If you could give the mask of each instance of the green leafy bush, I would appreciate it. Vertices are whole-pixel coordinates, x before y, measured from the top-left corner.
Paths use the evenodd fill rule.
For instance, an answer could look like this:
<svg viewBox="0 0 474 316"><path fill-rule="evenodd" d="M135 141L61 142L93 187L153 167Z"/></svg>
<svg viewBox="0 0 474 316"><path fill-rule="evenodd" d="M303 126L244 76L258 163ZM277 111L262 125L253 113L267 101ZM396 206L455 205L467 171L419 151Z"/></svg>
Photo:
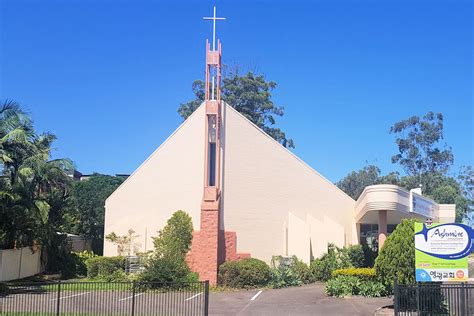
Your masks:
<svg viewBox="0 0 474 316"><path fill-rule="evenodd" d="M310 268L307 264L300 260L295 257L293 262L290 266L290 268L294 274L298 277L301 282L305 284L311 283L315 281L314 278L313 274Z"/></svg>
<svg viewBox="0 0 474 316"><path fill-rule="evenodd" d="M377 297L382 296L386 294L384 285L376 280L362 279L356 276L344 275L340 275L336 277L327 281L325 290L326 294L331 296L342 297L354 295L360 295L368 297Z"/></svg>
<svg viewBox="0 0 474 316"><path fill-rule="evenodd" d="M361 245L350 245L352 246L344 247L343 249L347 254L351 263L352 266L356 268L360 268L365 267L365 258L364 251Z"/></svg>
<svg viewBox="0 0 474 316"><path fill-rule="evenodd" d="M121 270L115 270L110 274L101 276L101 280L105 281L106 282L126 282L130 281L125 271Z"/></svg>
<svg viewBox="0 0 474 316"><path fill-rule="evenodd" d="M361 245L364 256L364 263L363 267L373 267L378 254L378 249L373 249L365 242Z"/></svg>
<svg viewBox="0 0 474 316"><path fill-rule="evenodd" d="M163 283L166 282L187 282L190 271L184 259L184 257L178 254L174 254L176 255L156 256L152 257L147 263L145 267L145 271L141 274L140 278L142 281Z"/></svg>
<svg viewBox="0 0 474 316"><path fill-rule="evenodd" d="M196 274L191 273L185 261L185 256L191 247L193 226L191 217L186 212L179 210L174 213L163 229L158 232L158 237L153 238L154 246L154 250L147 262L145 266L145 270L139 278L144 281L161 283L168 282L185 282L196 279Z"/></svg>
<svg viewBox="0 0 474 316"><path fill-rule="evenodd" d="M267 285L271 278L271 274L270 267L263 261L253 258L248 258L236 261L229 261L222 264L219 268L218 281L220 285L236 288L253 288Z"/></svg>
<svg viewBox="0 0 474 316"><path fill-rule="evenodd" d="M66 252L61 255L61 265L60 270L61 278L66 279L72 278L77 276L79 273L78 274L78 269L80 269L82 263L79 258L75 253L67 252Z"/></svg>
<svg viewBox="0 0 474 316"><path fill-rule="evenodd" d="M350 259L348 254L343 249L339 248L332 244L328 244L328 252L324 254L319 258L312 261L310 265L314 280L319 281L327 281L331 276L333 270L352 267Z"/></svg>
<svg viewBox="0 0 474 316"><path fill-rule="evenodd" d="M300 277L291 266L280 265L280 266L271 269L271 279L270 283L273 288L280 288L294 286L299 286L303 284L303 282Z"/></svg>
<svg viewBox="0 0 474 316"><path fill-rule="evenodd" d="M87 260L98 256L93 253L94 252L88 251L84 251L82 252L74 253L74 254L77 258L78 259L76 265L76 275L81 276L86 276L87 274L87 266L86 264Z"/></svg>
<svg viewBox="0 0 474 316"><path fill-rule="evenodd" d="M87 272L87 277L93 279L103 279L109 277L113 273L118 270L123 271L125 270L125 257L93 257L86 260Z"/></svg>
<svg viewBox="0 0 474 316"><path fill-rule="evenodd" d="M383 296L387 294L385 287L382 283L376 280L362 280L359 285L359 288L357 289L358 295L364 296L367 297L378 297Z"/></svg>
<svg viewBox="0 0 474 316"><path fill-rule="evenodd" d="M392 290L395 276L397 276L400 284L410 285L415 283L415 257L414 234L414 219L404 219L397 226L393 233L386 240L375 262L375 267L377 275L382 283L388 290Z"/></svg>
<svg viewBox="0 0 474 316"><path fill-rule="evenodd" d="M373 279L376 277L376 273L375 268L347 268L345 269L337 269L332 272L332 277L336 277L341 275L344 276L354 276L365 279Z"/></svg>
<svg viewBox="0 0 474 316"><path fill-rule="evenodd" d="M153 241L155 249L155 254L162 256L170 255L173 256L177 254L184 256L190 250L192 239L193 226L191 217L185 212L181 210L177 210L167 222L166 226L158 232L158 237L153 238Z"/></svg>
<svg viewBox="0 0 474 316"><path fill-rule="evenodd" d="M360 281L359 277L351 276L338 276L337 278L331 279L326 282L326 286L325 291L327 295L339 297L343 297L347 296L354 295L355 289L359 287Z"/></svg>

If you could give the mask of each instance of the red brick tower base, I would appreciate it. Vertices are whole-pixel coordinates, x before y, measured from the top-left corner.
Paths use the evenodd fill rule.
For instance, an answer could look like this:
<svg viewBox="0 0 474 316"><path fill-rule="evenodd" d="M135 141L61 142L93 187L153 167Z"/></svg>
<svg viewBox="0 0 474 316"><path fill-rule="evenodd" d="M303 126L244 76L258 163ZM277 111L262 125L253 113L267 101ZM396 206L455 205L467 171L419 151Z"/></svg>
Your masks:
<svg viewBox="0 0 474 316"><path fill-rule="evenodd" d="M193 234L192 246L190 251L187 256L187 261L190 268L193 272L199 273L200 280L209 280L210 284L213 285L217 284L218 259L219 231L219 210L218 201L214 202L209 202L203 201L201 209L201 216L200 231L195 231Z"/></svg>
<svg viewBox="0 0 474 316"><path fill-rule="evenodd" d="M250 257L249 253L237 253L237 238L235 232L230 232L219 229L220 218L219 217L219 198L214 195L218 191L214 191L210 188L206 188L205 193L205 201L202 202L201 209L200 231L194 231L191 249L187 255L186 260L191 271L199 273L199 277L200 281L209 280L211 285L217 285L218 266L226 261L233 260L237 260Z"/></svg>

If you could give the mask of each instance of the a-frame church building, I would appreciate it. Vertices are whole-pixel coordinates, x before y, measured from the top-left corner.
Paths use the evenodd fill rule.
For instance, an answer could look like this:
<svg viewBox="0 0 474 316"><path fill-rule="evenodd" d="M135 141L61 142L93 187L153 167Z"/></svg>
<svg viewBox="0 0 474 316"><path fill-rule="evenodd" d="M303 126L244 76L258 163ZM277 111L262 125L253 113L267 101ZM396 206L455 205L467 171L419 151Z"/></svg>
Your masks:
<svg viewBox="0 0 474 316"><path fill-rule="evenodd" d="M423 196L418 190L407 191L394 185L378 185L367 187L357 202L239 113L220 99L221 43L212 48L206 43L206 101L106 200L105 235L113 232L122 235L132 228L139 236L134 247L141 252L153 249L152 239L176 210L186 211L192 218L195 231L191 249L187 259L192 270L200 274L200 279L216 284L218 266L225 261L253 257L269 262L274 255L295 256L307 262L325 252L328 242L340 246L375 240L382 245L387 235L403 217L417 217L423 220L429 218L436 222L454 221L454 205L439 205ZM104 241L104 256L117 255L117 247L109 241Z"/></svg>

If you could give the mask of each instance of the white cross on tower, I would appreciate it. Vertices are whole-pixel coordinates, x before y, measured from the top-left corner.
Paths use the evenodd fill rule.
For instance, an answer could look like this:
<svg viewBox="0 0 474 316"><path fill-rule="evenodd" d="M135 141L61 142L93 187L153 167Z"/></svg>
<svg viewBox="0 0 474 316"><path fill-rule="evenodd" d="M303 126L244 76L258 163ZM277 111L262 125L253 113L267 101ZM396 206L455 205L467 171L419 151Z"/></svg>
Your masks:
<svg viewBox="0 0 474 316"><path fill-rule="evenodd" d="M216 33L216 21L219 20L224 20L227 18L217 17L216 16L216 8L214 5L214 12L213 17L203 17L204 20L213 20L213 39L212 46L213 51L215 51L215 47Z"/></svg>

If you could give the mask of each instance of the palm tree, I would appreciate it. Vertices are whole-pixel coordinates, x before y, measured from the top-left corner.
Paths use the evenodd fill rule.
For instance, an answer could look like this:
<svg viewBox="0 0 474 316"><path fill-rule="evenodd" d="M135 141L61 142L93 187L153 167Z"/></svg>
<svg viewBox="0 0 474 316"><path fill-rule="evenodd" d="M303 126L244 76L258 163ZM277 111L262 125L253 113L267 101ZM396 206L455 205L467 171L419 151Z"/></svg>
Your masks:
<svg viewBox="0 0 474 316"><path fill-rule="evenodd" d="M58 196L62 202L66 200L70 190L71 181L66 172L73 167L71 160L61 159L50 160L51 146L56 137L48 133L37 135L34 130L31 119L21 108L18 103L7 99L0 108L0 166L1 170L0 187L0 216L3 220L0 224L0 248L7 248L29 246L36 242L46 245L51 243L51 239L55 237L59 219L57 207L52 210L51 204L57 205Z"/></svg>

